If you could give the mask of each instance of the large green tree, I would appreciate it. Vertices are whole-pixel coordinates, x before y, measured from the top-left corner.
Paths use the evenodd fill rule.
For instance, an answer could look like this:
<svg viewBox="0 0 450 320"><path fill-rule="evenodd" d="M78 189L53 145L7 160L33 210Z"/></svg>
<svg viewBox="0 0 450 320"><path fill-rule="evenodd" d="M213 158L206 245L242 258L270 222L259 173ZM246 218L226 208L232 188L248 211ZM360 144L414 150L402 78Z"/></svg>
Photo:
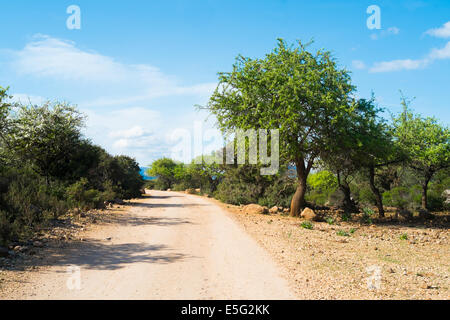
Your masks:
<svg viewBox="0 0 450 320"><path fill-rule="evenodd" d="M65 103L52 103L48 102L40 106L19 106L19 109L14 113L10 135L11 148L18 159L25 163L30 163L35 171L39 174L43 176L49 181L51 177L60 178L66 175L66 171L70 169L69 164L81 141L81 129L84 124L84 116L73 107Z"/></svg>
<svg viewBox="0 0 450 320"><path fill-rule="evenodd" d="M312 54L300 41L297 46L291 46L281 39L276 48L263 59L254 59L238 56L231 72L219 73L219 84L208 104L208 109L216 116L219 125L224 132L232 132L238 129L280 129L280 156L296 166L298 186L291 203L291 215L298 216L305 204L305 195L308 175L322 151L326 149L326 142L329 137L335 137L341 124L341 120L349 111L349 95L354 91L348 71L339 68L329 52L320 50Z"/></svg>
<svg viewBox="0 0 450 320"><path fill-rule="evenodd" d="M404 108L404 112L394 119L395 136L398 142L407 153L409 166L420 176L422 191L421 205L423 209L427 209L428 205L428 200L427 193L429 183L435 174L442 170L450 167L450 133L449 128L439 124L435 118L425 118L419 115L416 115L408 108L409 102L403 99L402 103Z"/></svg>

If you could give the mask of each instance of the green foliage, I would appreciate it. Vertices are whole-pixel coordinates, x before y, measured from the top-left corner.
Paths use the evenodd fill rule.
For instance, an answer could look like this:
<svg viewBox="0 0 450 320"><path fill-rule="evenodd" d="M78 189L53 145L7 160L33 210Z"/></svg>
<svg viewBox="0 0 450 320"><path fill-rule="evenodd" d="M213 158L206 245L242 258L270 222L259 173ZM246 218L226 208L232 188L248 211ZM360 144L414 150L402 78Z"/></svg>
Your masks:
<svg viewBox="0 0 450 320"><path fill-rule="evenodd" d="M163 158L157 160L152 163L147 171L147 175L157 177L157 181L155 184L155 188L162 190L165 190L173 187L173 184L177 182L177 178L178 179L182 178L183 170L184 165L176 162L174 160L167 158Z"/></svg>
<svg viewBox="0 0 450 320"><path fill-rule="evenodd" d="M435 174L450 167L450 131L448 127L439 124L435 118L423 118L422 116L413 114L409 107L409 101L403 98L402 103L404 108L403 113L394 118L394 132L398 143L406 153L409 166L421 176L422 194L421 204L423 209L429 209L428 196L427 192L429 183ZM433 196L433 206L440 206L438 203L438 197Z"/></svg>
<svg viewBox="0 0 450 320"><path fill-rule="evenodd" d="M259 174L259 167L252 165L241 165L234 167L234 166L227 169L220 184L219 185L214 195L217 199L227 203L238 205L243 204L258 203L258 200L264 195L265 188L268 184L269 178Z"/></svg>
<svg viewBox="0 0 450 320"><path fill-rule="evenodd" d="M305 221L301 223L300 226L304 229L312 230L314 226L312 225L314 224L309 221Z"/></svg>
<svg viewBox="0 0 450 320"><path fill-rule="evenodd" d="M35 231L52 219L57 219L71 209L75 207L86 209L102 207L105 200L124 199L139 196L143 183L138 165L135 160L125 156L113 157L101 148L82 138L81 129L84 125L84 117L73 107L65 103L46 103L41 106L26 106L6 103L8 96L5 89L0 87L0 244L7 244L8 241L25 239L33 235Z"/></svg>
<svg viewBox="0 0 450 320"><path fill-rule="evenodd" d="M334 174L327 170L323 170L309 175L307 181L309 189L306 197L307 201L319 205L324 205L329 199L332 194L336 191L338 186L336 178Z"/></svg>
<svg viewBox="0 0 450 320"><path fill-rule="evenodd" d="M404 233L400 235L399 239L402 240L408 240L408 235L405 233Z"/></svg>
<svg viewBox="0 0 450 320"><path fill-rule="evenodd" d="M397 187L383 193L383 198L386 205L391 206L401 209L413 208L414 203L414 191L406 187Z"/></svg>
<svg viewBox="0 0 450 320"><path fill-rule="evenodd" d="M291 209L296 216L304 202L304 193L306 189L306 179L313 165L322 152L327 151L327 141L337 136L344 122L342 121L352 108L348 105L349 96L354 90L347 71L339 68L329 52L320 50L315 53L308 52L305 45L300 42L294 47L280 39L276 48L262 59L254 59L238 56L231 72L219 73L219 84L208 104L209 111L216 116L220 128L225 132L232 132L238 129L279 129L280 141L279 145L281 158L296 165L300 189Z"/></svg>
<svg viewBox="0 0 450 320"><path fill-rule="evenodd" d="M349 237L350 235L349 233L343 230L339 230L335 233L339 236Z"/></svg>
<svg viewBox="0 0 450 320"><path fill-rule="evenodd" d="M365 207L365 208L362 209L362 220L363 222L368 224L372 224L373 221L372 218L373 217L375 213L373 209Z"/></svg>
<svg viewBox="0 0 450 320"><path fill-rule="evenodd" d="M84 118L75 108L64 103L46 103L42 106L19 106L19 109L13 114L12 125L9 136L9 142L11 150L18 159L24 163L30 163L33 169L48 180L51 178L62 178L69 169L68 165L72 156L72 150L76 150L80 143L81 137L81 130Z"/></svg>

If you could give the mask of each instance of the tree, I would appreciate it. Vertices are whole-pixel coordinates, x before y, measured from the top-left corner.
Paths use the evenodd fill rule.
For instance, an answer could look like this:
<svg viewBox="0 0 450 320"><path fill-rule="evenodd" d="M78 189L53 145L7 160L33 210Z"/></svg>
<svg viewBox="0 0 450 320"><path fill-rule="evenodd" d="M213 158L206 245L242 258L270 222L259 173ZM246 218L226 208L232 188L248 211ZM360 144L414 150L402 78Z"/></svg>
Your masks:
<svg viewBox="0 0 450 320"><path fill-rule="evenodd" d="M374 98L370 100L362 99L358 101L355 112L356 116L353 120L355 122L351 129L353 132L352 134L356 140L357 148L353 149L352 156L354 163L359 163L361 170L366 171L369 181L370 188L375 197L378 210L380 216L384 218L384 213L382 193L376 183L376 178L377 170L384 168L389 165L399 163L403 160L403 155L402 150L397 148L393 141L393 137L390 129L385 120L379 117L377 112L382 111L374 105Z"/></svg>
<svg viewBox="0 0 450 320"><path fill-rule="evenodd" d="M335 137L341 123L340 119L349 111L349 96L354 90L347 71L339 69L329 52L320 50L313 54L306 50L306 46L299 42L297 46L288 46L285 41L279 39L277 47L263 59L254 59L238 56L231 72L219 74L219 84L212 96L207 107L216 118L223 132L232 132L238 129L280 129L280 156L296 166L298 186L291 203L291 215L298 216L305 203L305 195L308 176L316 160L323 151L328 137Z"/></svg>
<svg viewBox="0 0 450 320"><path fill-rule="evenodd" d="M174 160L167 158L162 158L157 160L152 163L147 171L147 175L152 176L156 176L160 185L164 189L172 188L174 183L176 183L177 179L175 176L176 172L179 176L179 168L183 164L177 164Z"/></svg>
<svg viewBox="0 0 450 320"><path fill-rule="evenodd" d="M217 163L214 155L202 155L193 160L191 164L186 167L186 172L189 176L191 180L195 181L200 187L202 189L208 188L210 193L214 193L216 191L219 184L224 174L224 170L223 165Z"/></svg>
<svg viewBox="0 0 450 320"><path fill-rule="evenodd" d="M141 190L144 184L144 180L140 174L140 168L136 160L127 156L115 156L114 159L117 162L119 170L113 174L113 179L116 183L122 190L122 197L126 199L130 199L141 195Z"/></svg>
<svg viewBox="0 0 450 320"><path fill-rule="evenodd" d="M51 177L59 178L65 175L74 152L80 144L81 138L81 128L84 124L84 117L75 108L64 103L52 103L48 102L41 106L20 106L12 121L12 127L10 131L11 147L16 156L25 163L29 162L37 173L45 177L48 184Z"/></svg>
<svg viewBox="0 0 450 320"><path fill-rule="evenodd" d="M404 108L403 113L394 119L394 124L395 136L399 144L406 150L408 158L408 163L411 168L421 175L422 194L421 205L423 209L428 209L428 199L427 194L429 182L437 172L450 167L450 132L448 128L439 124L435 118L424 118L419 115L415 115L409 108L409 103L404 97L401 102Z"/></svg>

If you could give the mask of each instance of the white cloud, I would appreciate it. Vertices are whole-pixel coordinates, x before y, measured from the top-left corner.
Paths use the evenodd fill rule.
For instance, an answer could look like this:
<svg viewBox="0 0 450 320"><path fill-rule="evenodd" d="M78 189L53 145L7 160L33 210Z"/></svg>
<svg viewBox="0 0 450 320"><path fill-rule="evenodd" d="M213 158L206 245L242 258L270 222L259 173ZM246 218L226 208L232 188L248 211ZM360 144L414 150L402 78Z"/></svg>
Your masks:
<svg viewBox="0 0 450 320"><path fill-rule="evenodd" d="M370 69L369 71L373 73L388 72L398 71L405 70L414 70L418 69L423 68L430 64L436 60L446 59L450 59L450 41L442 49L438 49L434 48L430 52L425 58L421 59L402 59L390 61L380 62L375 63Z"/></svg>
<svg viewBox="0 0 450 320"><path fill-rule="evenodd" d="M13 68L19 75L61 81L73 86L83 85L94 86L100 86L108 88L103 95L100 88L98 98L82 104L89 106L102 106L119 105L125 103L132 103L165 96L186 95L206 97L212 93L216 85L215 83L203 83L189 86L181 85L176 77L166 75L157 68L153 66L142 64L127 64L121 63L110 57L102 55L93 51L80 50L74 42L54 38L44 35L36 35L22 50L14 52L11 64ZM129 94L117 96L130 87ZM111 97L111 92L114 92L114 97Z"/></svg>
<svg viewBox="0 0 450 320"><path fill-rule="evenodd" d="M366 66L364 62L360 60L353 60L352 63L353 68L361 70L366 68Z"/></svg>
<svg viewBox="0 0 450 320"><path fill-rule="evenodd" d="M450 38L450 21L445 23L444 24L442 27L428 30L427 32L426 30L426 34L437 37L442 38Z"/></svg>
<svg viewBox="0 0 450 320"><path fill-rule="evenodd" d="M406 59L402 60L397 60L382 62L376 62L372 68L370 68L370 72L375 73L384 72L388 72L404 70L412 70L421 68L427 65L429 61L425 60L417 60Z"/></svg>
<svg viewBox="0 0 450 320"><path fill-rule="evenodd" d="M214 128L214 118L205 123L201 120L206 118L206 114L193 111L180 113L179 115L167 114L146 108L138 107L115 110L111 112L105 113L95 110L89 109L81 110L88 116L86 135L93 138L93 142L102 146L109 152L116 155L121 154L126 154L135 157L141 165L146 165L153 160L165 156L169 157L173 155L173 151L180 141L173 139L172 134L178 130L186 133L182 138L187 137L193 144L194 134L194 128L196 121L201 121L205 138L203 145L203 151L207 153L213 150L217 150L220 144L216 141L207 142L207 135L214 131L220 135L219 131ZM195 156L193 148L191 158Z"/></svg>
<svg viewBox="0 0 450 320"><path fill-rule="evenodd" d="M443 49L433 49L430 54L429 57L432 59L450 59L450 40Z"/></svg>

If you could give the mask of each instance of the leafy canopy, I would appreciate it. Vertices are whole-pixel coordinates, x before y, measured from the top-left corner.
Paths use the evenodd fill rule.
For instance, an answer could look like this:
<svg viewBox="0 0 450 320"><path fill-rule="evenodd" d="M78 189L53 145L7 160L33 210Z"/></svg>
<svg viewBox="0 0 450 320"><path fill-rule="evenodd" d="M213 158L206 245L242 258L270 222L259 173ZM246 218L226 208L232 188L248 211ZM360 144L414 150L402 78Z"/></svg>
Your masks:
<svg viewBox="0 0 450 320"><path fill-rule="evenodd" d="M341 118L349 112L349 94L355 90L350 81L350 77L347 71L339 69L330 52L320 50L313 54L306 50L306 46L299 42L297 46L290 46L284 41L280 39L276 48L263 59L254 59L238 56L231 72L219 73L219 84L208 104L208 108L217 118L220 128L225 132L240 129L280 129L280 156L297 163L304 159L309 158L312 162L325 147L326 137L333 136L339 126Z"/></svg>

